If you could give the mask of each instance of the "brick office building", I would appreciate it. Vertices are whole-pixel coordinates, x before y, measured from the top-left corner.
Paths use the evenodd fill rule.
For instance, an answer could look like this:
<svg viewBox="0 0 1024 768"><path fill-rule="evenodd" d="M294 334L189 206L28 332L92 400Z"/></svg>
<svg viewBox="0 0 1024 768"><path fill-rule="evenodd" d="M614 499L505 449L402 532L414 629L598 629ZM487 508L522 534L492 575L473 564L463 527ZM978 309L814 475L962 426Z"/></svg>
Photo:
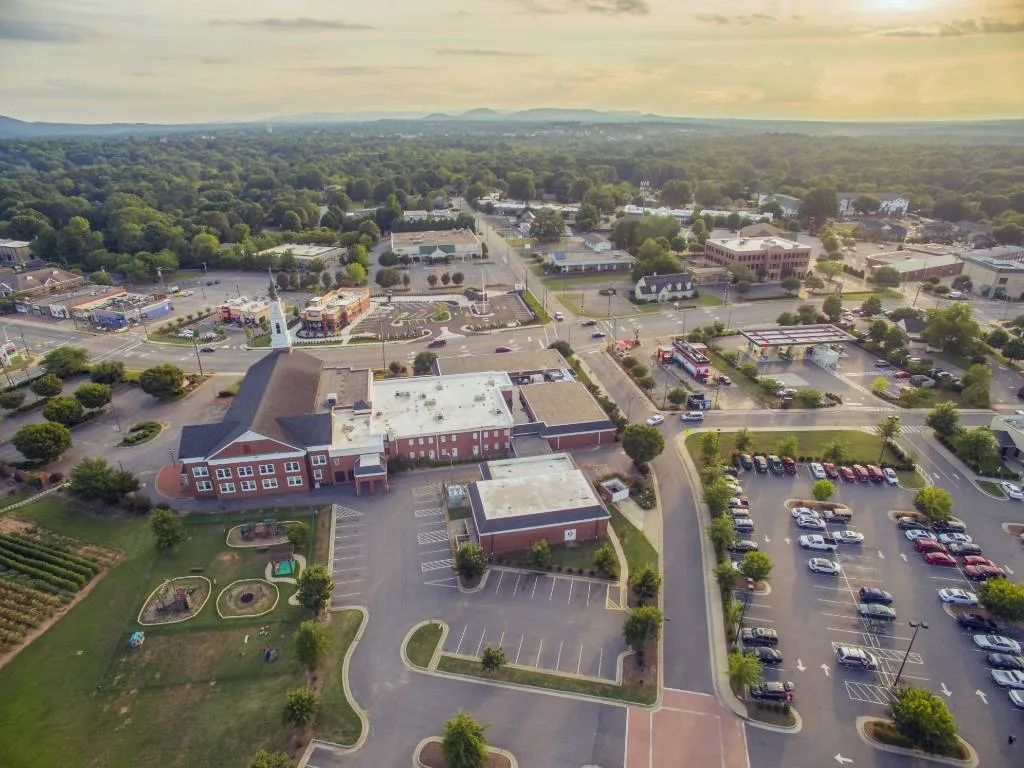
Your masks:
<svg viewBox="0 0 1024 768"><path fill-rule="evenodd" d="M610 516L585 474L577 468L569 454L561 453L527 458L488 462L482 466L483 479L469 485L468 494L475 535L484 551L490 554L527 549L540 539L546 539L551 546L600 539L605 537Z"/></svg>
<svg viewBox="0 0 1024 768"><path fill-rule="evenodd" d="M778 281L790 275L803 279L808 271L811 253L811 246L786 239L770 237L752 238L710 239L706 241L704 255L706 259L727 269L740 265L748 267L763 280L771 282Z"/></svg>

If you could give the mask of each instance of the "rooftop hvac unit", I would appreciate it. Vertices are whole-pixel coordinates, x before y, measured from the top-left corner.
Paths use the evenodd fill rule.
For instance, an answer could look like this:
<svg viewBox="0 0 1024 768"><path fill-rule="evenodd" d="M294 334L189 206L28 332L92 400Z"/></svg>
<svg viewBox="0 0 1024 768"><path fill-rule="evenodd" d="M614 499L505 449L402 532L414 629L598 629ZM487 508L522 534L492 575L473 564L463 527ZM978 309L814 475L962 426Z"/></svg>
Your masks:
<svg viewBox="0 0 1024 768"><path fill-rule="evenodd" d="M444 414L440 412L436 414L435 418L438 422L444 419Z"/></svg>
<svg viewBox="0 0 1024 768"><path fill-rule="evenodd" d="M443 384L441 383L437 383L435 388L439 391L443 390Z"/></svg>
<svg viewBox="0 0 1024 768"><path fill-rule="evenodd" d="M502 409L498 408L497 407L494 411L494 414L497 415L502 415L503 413Z"/></svg>
<svg viewBox="0 0 1024 768"><path fill-rule="evenodd" d="M486 400L486 396L482 394L478 394L474 396L474 400L478 402L482 402Z"/></svg>
<svg viewBox="0 0 1024 768"><path fill-rule="evenodd" d="M429 399L425 401L425 405L429 407L429 406L433 406L436 405L437 400L433 399Z"/></svg>
<svg viewBox="0 0 1024 768"><path fill-rule="evenodd" d="M395 396L399 398L404 396L407 394L403 391L395 391Z"/></svg>

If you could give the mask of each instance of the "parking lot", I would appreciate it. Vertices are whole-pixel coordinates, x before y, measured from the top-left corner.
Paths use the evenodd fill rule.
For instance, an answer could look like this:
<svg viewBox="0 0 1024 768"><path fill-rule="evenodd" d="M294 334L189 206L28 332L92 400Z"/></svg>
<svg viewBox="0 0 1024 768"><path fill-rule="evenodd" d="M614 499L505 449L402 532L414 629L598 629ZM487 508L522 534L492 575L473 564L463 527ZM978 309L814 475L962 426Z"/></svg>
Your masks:
<svg viewBox="0 0 1024 768"><path fill-rule="evenodd" d="M971 632L962 630L954 619L956 611L967 610L942 604L936 590L944 588L978 589L956 568L928 565L894 522L897 511L913 509L913 493L892 486L837 482L836 500L852 508L853 521L827 526L830 531L845 529L861 532L866 539L859 545L840 544L837 555L800 549L799 535L817 532L799 529L783 505L788 498L811 498L812 477L804 465L795 477L741 473L740 480L749 498L756 531L744 537L754 539L773 562L770 594L750 596L743 626L773 628L778 632L783 660L778 669L766 668L765 679L795 682L795 703L808 727L827 729L837 743L850 738L848 753L854 751L856 739L849 725L859 715L883 715L904 658L900 683L927 688L944 697L965 737L984 755L983 747L1004 743L1007 735L1020 727L1020 713L1013 710L1006 691L994 685L985 664L985 653L974 646ZM1020 544L1001 530L999 519L1020 519L1020 507L988 500L974 493L969 506L959 505L953 512L967 523L969 532L989 557L1011 572L1024 569ZM882 588L893 594L894 622L859 619L857 607L860 587ZM865 649L878 659L878 669L872 671L837 665L835 651L841 646ZM811 557L825 557L837 561L843 571L837 576L812 573L806 564ZM909 621L925 622L915 637ZM746 598L742 588L736 597Z"/></svg>
<svg viewBox="0 0 1024 768"><path fill-rule="evenodd" d="M465 609L449 619L450 631L445 647L446 652L478 656L485 644L503 648L510 664L610 680L616 679L618 656L627 649L621 636L621 625L625 615L609 601L609 584L593 579L528 572L515 569L492 568L483 590L473 595Z"/></svg>
<svg viewBox="0 0 1024 768"><path fill-rule="evenodd" d="M362 595L366 577L365 528L363 512L335 503L332 508L335 519L334 555L332 563L332 574L335 586L332 601L335 606L348 605Z"/></svg>

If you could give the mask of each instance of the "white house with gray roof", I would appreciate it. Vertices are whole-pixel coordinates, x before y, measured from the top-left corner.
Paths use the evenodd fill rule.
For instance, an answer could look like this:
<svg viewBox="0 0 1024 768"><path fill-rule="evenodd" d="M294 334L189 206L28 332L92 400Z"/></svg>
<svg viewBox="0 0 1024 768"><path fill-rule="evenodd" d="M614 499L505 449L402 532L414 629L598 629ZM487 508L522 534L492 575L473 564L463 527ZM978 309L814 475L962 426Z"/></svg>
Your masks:
<svg viewBox="0 0 1024 768"><path fill-rule="evenodd" d="M660 275L656 274L642 277L636 283L634 289L634 297L637 301L646 302L660 302L675 301L692 298L699 294L690 275L682 273Z"/></svg>

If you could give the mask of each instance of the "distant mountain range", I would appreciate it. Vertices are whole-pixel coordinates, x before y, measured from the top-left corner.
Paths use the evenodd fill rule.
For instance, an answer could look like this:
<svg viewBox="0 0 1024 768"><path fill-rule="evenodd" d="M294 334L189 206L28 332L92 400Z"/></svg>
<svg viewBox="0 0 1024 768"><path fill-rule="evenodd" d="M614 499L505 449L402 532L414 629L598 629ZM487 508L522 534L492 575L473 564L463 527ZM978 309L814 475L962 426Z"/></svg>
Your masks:
<svg viewBox="0 0 1024 768"><path fill-rule="evenodd" d="M736 133L784 133L814 135L885 136L988 139L1020 143L1024 133L1024 120L898 122L817 121L693 118L669 116L633 111L605 111L590 109L539 108L516 111L502 111L486 108L479 108L456 114L445 113L395 112L336 114L318 113L281 116L257 120L182 124L128 123L89 124L28 122L0 115L0 139L87 136L99 137L138 134L163 134L190 132L280 127L320 126L344 124L375 123L397 128L396 124L430 127L454 123L467 127L477 123L493 126L503 124L514 126L555 124L588 125L654 125L699 131L715 129Z"/></svg>

